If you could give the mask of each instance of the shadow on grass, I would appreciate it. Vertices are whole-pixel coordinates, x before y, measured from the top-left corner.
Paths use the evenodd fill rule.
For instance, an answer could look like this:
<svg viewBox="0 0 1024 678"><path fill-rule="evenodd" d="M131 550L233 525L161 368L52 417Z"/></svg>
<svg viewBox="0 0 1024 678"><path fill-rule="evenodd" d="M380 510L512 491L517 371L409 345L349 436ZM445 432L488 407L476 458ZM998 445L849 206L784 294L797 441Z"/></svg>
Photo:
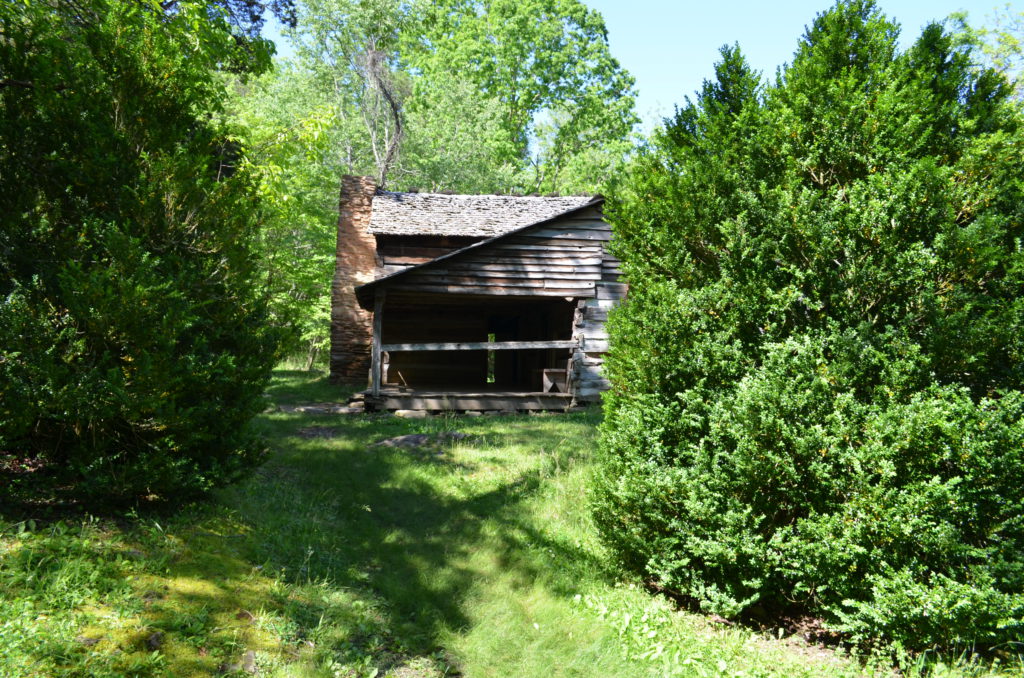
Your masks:
<svg viewBox="0 0 1024 678"><path fill-rule="evenodd" d="M266 392L276 405L287 405L320 402L347 402L350 397L360 389L351 386L331 384L327 374L319 371L275 370Z"/></svg>
<svg viewBox="0 0 1024 678"><path fill-rule="evenodd" d="M516 591L542 588L554 597L571 598L575 586L600 568L587 551L549 535L530 506L551 470L571 467L590 439L594 415L498 418L437 418L413 421L386 416L314 416L273 412L257 421L275 450L268 462L246 481L222 492L217 500L184 506L162 506L103 518L63 535L61 519L74 522L79 508L52 507L53 519L41 518L21 550L0 560L0 599L26 600L25 621L36 618L35 606L54 617L44 642L37 642L39 623L27 621L24 638L7 638L18 653L43 673L75 675L216 675L253 650L271 667L300 661L317 667L334 660L351 667L364 659L383 674L413 659L438 656L447 637L473 626L473 597L500 577L511 606ZM278 372L269 392L277 403L340 400L347 395L318 374ZM378 441L410 433L440 434L457 428L471 437L429 449L410 450L373 446ZM0 533L25 516L6 505L0 512ZM303 437L299 431L312 426L331 427L334 437Z"/></svg>
<svg viewBox="0 0 1024 678"><path fill-rule="evenodd" d="M369 592L387 612L375 632L400 643L409 653L426 654L438 650L446 633L457 632L473 624L466 607L467 597L489 577L500 576L514 588L545 587L553 596L571 598L579 582L601 568L587 551L544 534L526 504L540 488L543 474L572 465L581 437L567 443L564 421L590 428L594 415L573 415L565 419L519 417L508 420L461 419L413 421L360 417L331 419L340 434L332 439L298 439L294 432L310 420L276 414L268 424L279 451L257 478L230 498L254 530L253 542L259 545L257 556L295 582L329 582L335 586ZM488 448L495 443L498 456L508 438L528 441L531 452L505 452L529 457L533 467L497 466L484 481L467 478L480 465L453 460L442 454L419 459L415 452L370 446L379 439L455 425ZM324 614L324 610L293 610L293 622L302 628ZM495 425L506 432L494 434Z"/></svg>

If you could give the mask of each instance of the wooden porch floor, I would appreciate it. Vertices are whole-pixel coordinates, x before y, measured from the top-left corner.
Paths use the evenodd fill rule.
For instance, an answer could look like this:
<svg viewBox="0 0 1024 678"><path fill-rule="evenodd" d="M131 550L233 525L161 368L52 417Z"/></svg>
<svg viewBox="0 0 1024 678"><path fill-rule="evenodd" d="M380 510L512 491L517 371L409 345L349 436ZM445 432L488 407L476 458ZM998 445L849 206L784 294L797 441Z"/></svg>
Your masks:
<svg viewBox="0 0 1024 678"><path fill-rule="evenodd" d="M572 405L573 394L532 392L448 390L444 391L413 390L409 391L382 390L379 396L374 396L368 391L363 395L367 411L417 410L434 411L564 411Z"/></svg>

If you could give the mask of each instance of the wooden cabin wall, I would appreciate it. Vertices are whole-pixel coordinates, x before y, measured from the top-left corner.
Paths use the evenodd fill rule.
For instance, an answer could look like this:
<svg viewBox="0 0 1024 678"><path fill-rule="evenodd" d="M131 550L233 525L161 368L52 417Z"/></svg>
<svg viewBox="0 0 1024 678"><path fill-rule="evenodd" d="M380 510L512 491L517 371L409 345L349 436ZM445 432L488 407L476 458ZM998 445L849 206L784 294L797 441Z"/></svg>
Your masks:
<svg viewBox="0 0 1024 678"><path fill-rule="evenodd" d="M575 351L540 350L494 351L494 389L537 391L543 368L568 369L569 388L579 403L597 401L610 384L601 372L609 342L605 324L609 310L626 295L626 285L619 282L621 274L620 263L608 250L612 230L596 206L498 239L403 274L381 284L388 294L383 323L383 344L461 341L486 341L490 333L498 341L575 339L579 345ZM393 352L390 356L389 383L399 383L398 371L412 388L430 387L458 389L487 384L487 351L423 352ZM544 308L545 300L562 305L563 312ZM392 248L388 257L407 256ZM393 265L411 265L395 257ZM511 302L521 298L521 309Z"/></svg>
<svg viewBox="0 0 1024 678"><path fill-rule="evenodd" d="M609 311L625 297L627 285L617 282L619 276L615 275L614 282L603 282L598 285L596 298L579 300L574 320L573 337L579 343L579 347L573 355L570 379L571 389L579 403L595 402L600 400L600 394L610 388L610 383L603 373L604 358L608 350L608 336L606 323Z"/></svg>
<svg viewBox="0 0 1024 678"><path fill-rule="evenodd" d="M472 244L483 239L482 237L447 236L433 236L429 235L415 236L389 235L376 235L377 278L404 270L414 265L421 264Z"/></svg>
<svg viewBox="0 0 1024 678"><path fill-rule="evenodd" d="M418 270L414 270L387 286L387 290L404 290L453 294L585 298L595 296L597 284L602 281L605 274L605 245L611 238L611 230L596 208L590 208L498 240L492 244L467 251Z"/></svg>

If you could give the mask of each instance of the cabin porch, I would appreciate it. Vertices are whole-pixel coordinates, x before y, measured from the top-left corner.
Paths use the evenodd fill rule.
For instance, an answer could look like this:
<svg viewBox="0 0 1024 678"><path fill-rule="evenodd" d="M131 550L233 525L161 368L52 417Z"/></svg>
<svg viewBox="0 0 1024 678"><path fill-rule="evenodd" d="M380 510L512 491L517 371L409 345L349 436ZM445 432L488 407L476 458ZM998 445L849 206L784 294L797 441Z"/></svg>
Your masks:
<svg viewBox="0 0 1024 678"><path fill-rule="evenodd" d="M570 380L573 353L579 348L573 334L576 300L562 297L514 297L425 293L379 290L375 302L370 386L364 401L368 410L445 410L456 411L525 410L564 410L573 403Z"/></svg>
<svg viewBox="0 0 1024 678"><path fill-rule="evenodd" d="M368 390L364 395L364 404L367 411L383 411L416 410L432 412L514 412L564 411L573 406L573 394L556 392L517 392L494 390L482 390L476 393L471 389L438 391L403 389L388 387L382 389L376 397Z"/></svg>

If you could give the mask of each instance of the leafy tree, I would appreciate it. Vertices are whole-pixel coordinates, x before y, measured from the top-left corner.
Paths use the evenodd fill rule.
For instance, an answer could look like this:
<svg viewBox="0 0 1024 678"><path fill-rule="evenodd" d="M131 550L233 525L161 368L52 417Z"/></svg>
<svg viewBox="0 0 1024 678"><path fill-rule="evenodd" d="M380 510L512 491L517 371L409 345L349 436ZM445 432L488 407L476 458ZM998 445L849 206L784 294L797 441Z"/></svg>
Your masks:
<svg viewBox="0 0 1024 678"><path fill-rule="evenodd" d="M633 146L629 134L634 122L632 81L610 56L601 17L573 0L537 5L541 24L515 3L434 3L393 0L300 0L296 5L297 26L287 34L296 46L296 59L278 63L277 70L235 88L230 113L247 129L251 160L260 178L266 217L262 240L275 326L290 329L289 351L303 354L311 366L326 346L337 205L337 181L342 174L368 174L387 179L389 188L474 193L552 191L592 192L617 170ZM523 59L537 62L516 79L495 79L473 67L469 40L479 49L492 49L494 62L505 70ZM500 19L512 16L518 29L512 32ZM377 70L374 77L367 68L371 58ZM442 25L458 33L442 36ZM484 22L477 13L492 13Z"/></svg>
<svg viewBox="0 0 1024 678"><path fill-rule="evenodd" d="M501 123L511 142L504 162L521 163L530 157L530 143L542 119L547 118L546 148L534 164L534 176L523 179L535 190L559 190L564 171L573 158L613 140L628 138L637 121L634 111L633 80L610 54L605 24L600 14L577 0L448 0L421 3L420 30L405 35L403 57L430 80L445 82L453 78L466 79L499 104Z"/></svg>
<svg viewBox="0 0 1024 678"><path fill-rule="evenodd" d="M179 2L171 13L149 3L81 0L74 2L7 3L0 5L0 178L0 386L0 466L16 478L46 478L88 494L122 498L200 491L231 480L261 456L261 446L246 424L263 406L262 392L277 355L252 246L257 233L259 202L239 144L221 119L222 77L215 72L234 63L240 47L221 12L205 2ZM4 492L17 492L19 483L1 483ZM25 467L41 469L34 474L18 474Z"/></svg>
<svg viewBox="0 0 1024 678"><path fill-rule="evenodd" d="M365 119L365 132L378 172L401 123L412 116L404 130L416 140L399 149L406 161L394 160L391 168L400 186L437 185L439 177L450 177L446 190L474 190L487 170L508 177L507 169L515 169L515 181L491 180L492 190L561 190L563 182L575 180L566 168L583 167L600 182L614 158L580 162L579 158L595 158L596 151L614 145L607 155L622 155L619 140L628 138L636 122L632 80L610 55L605 27L600 15L575 0L538 0L532 3L459 1L406 3L398 0L303 0L298 3L298 26L290 35L296 44L301 67L315 73L323 91L334 97L341 116L352 110ZM476 149L451 137L453 127L476 136ZM371 61L380 67L388 92L376 86L367 66ZM458 166L467 160L471 163L466 173ZM463 186L462 176L476 177Z"/></svg>
<svg viewBox="0 0 1024 678"><path fill-rule="evenodd" d="M274 15L284 26L295 26L294 0L210 0L210 6L221 10L236 37L249 40L260 40L260 32L264 25L267 13ZM160 7L168 12L175 12L179 8L180 0L159 0Z"/></svg>
<svg viewBox="0 0 1024 678"><path fill-rule="evenodd" d="M631 296L611 320L612 351L595 514L605 539L624 566L725 616L797 610L819 615L855 639L881 639L906 648L995 644L1019 638L1024 621L1024 361L1022 130L1003 77L973 68L970 54L933 23L905 54L896 50L897 29L870 0L848 0L815 18L793 59L768 86L749 69L738 48L724 48L714 78L661 129L613 193L609 208Z"/></svg>
<svg viewBox="0 0 1024 678"><path fill-rule="evenodd" d="M403 104L408 92L408 79L398 73L396 49L400 30L408 18L408 8L398 0L303 0L299 6L300 29L291 31L301 63L318 77L324 90L333 94L339 113L350 110L363 120L362 136L367 140L366 147L372 154L378 184L384 186L387 176L398 161L398 153L403 135Z"/></svg>
<svg viewBox="0 0 1024 678"><path fill-rule="evenodd" d="M975 46L975 54L981 56L984 65L1001 73L1014 83L1015 95L1018 100L1024 98L1024 12L1013 13L1009 4L997 11L987 19L988 25L976 29L967 22L968 16L966 12L955 13L950 17L956 30L956 36L959 43Z"/></svg>
<svg viewBox="0 0 1024 678"><path fill-rule="evenodd" d="M366 165L356 165L353 158L369 158L356 112L344 110L319 88L315 75L284 62L276 70L244 84L230 101L231 115L245 131L250 168L259 183L259 193L264 212L258 247L270 300L270 323L284 332L284 350L290 356L303 356L308 370L324 355L327 347L330 312L330 283L333 272L338 202L337 185L341 174L370 170Z"/></svg>

